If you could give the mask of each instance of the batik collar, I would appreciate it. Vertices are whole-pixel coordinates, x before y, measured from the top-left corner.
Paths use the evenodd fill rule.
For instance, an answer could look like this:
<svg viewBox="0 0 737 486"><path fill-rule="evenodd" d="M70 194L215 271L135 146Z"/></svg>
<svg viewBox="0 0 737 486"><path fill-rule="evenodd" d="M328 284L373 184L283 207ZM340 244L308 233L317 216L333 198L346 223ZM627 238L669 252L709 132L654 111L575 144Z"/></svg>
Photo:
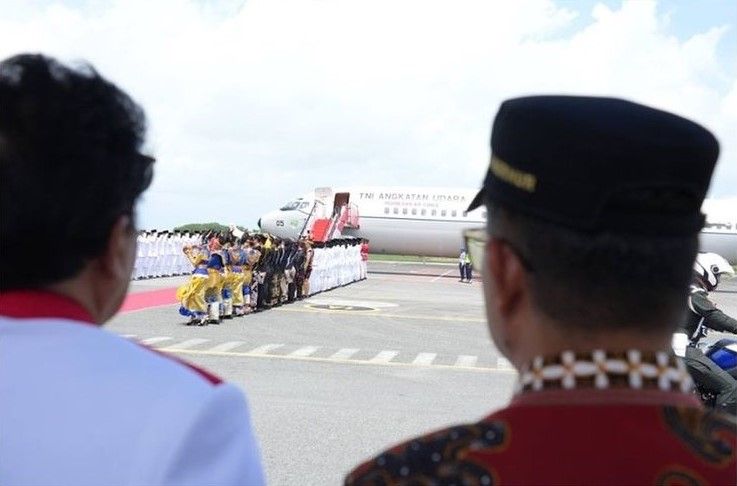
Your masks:
<svg viewBox="0 0 737 486"><path fill-rule="evenodd" d="M642 390L654 390L689 393L693 388L693 382L683 362L671 352L642 352L634 349L623 352L610 352L602 350L580 353L566 351L557 356L546 357L538 356L520 370L516 391L517 395L547 390L578 390L582 389L605 390L621 389Z"/></svg>

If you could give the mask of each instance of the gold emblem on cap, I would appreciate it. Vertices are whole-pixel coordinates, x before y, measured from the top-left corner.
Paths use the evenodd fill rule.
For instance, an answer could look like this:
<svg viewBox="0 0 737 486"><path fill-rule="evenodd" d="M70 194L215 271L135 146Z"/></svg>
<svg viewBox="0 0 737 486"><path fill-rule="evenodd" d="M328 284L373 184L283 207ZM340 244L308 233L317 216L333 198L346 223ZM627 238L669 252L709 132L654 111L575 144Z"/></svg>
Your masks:
<svg viewBox="0 0 737 486"><path fill-rule="evenodd" d="M535 192L537 181L537 179L535 175L522 171L513 167L499 158L492 156L491 158L489 170L499 179L511 185L527 192Z"/></svg>

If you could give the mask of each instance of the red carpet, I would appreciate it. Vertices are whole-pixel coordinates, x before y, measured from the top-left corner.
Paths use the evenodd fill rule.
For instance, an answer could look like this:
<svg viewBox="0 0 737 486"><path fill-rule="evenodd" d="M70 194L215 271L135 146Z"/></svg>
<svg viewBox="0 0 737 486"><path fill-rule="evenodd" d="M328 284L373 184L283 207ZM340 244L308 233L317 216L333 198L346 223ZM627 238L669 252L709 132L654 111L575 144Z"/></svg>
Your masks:
<svg viewBox="0 0 737 486"><path fill-rule="evenodd" d="M128 294L119 312L127 312L139 310L176 303L176 287L167 288Z"/></svg>

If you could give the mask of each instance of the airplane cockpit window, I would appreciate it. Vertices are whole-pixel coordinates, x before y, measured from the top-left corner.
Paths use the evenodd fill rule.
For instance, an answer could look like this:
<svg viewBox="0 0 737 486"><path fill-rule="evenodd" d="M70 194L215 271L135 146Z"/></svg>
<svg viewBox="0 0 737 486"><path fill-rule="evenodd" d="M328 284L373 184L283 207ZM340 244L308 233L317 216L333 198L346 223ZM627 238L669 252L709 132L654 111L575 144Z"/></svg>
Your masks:
<svg viewBox="0 0 737 486"><path fill-rule="evenodd" d="M279 209L282 211L288 211L295 210L299 208L301 203L300 201L293 201L286 204L282 207Z"/></svg>
<svg viewBox="0 0 737 486"><path fill-rule="evenodd" d="M300 204L300 209L304 209L309 207L310 203L306 201L305 201Z"/></svg>

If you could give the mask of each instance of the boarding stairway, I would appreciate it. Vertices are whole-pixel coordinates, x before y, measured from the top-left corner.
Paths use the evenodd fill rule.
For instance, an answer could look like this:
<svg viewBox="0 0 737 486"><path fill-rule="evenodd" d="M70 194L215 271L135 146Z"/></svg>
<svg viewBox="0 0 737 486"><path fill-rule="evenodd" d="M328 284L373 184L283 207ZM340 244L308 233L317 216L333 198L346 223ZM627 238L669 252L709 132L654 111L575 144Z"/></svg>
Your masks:
<svg viewBox="0 0 737 486"><path fill-rule="evenodd" d="M356 229L360 228L360 220L358 208L355 204L344 204L335 208L332 218L323 218L317 217L319 201L316 201L309 216L306 220L303 228L300 237L306 236L308 231L311 235L313 241L323 242L340 237L345 229Z"/></svg>

